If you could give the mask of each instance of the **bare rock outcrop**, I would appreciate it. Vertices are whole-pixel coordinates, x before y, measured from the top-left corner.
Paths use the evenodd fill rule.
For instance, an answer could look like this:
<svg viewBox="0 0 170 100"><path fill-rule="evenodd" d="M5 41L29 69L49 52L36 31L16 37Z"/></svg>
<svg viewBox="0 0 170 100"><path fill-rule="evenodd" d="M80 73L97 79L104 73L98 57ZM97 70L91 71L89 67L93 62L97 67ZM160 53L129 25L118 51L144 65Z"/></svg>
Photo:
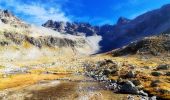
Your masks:
<svg viewBox="0 0 170 100"><path fill-rule="evenodd" d="M132 43L128 45L123 47L124 48L117 49L112 51L111 54L114 56L120 56L130 54L137 54L135 53L142 54L146 54L159 55L159 53L169 52L170 50L170 35L166 34L168 35L164 34L166 35L152 36L154 37L147 37L143 39L136 42L132 42Z"/></svg>
<svg viewBox="0 0 170 100"><path fill-rule="evenodd" d="M15 44L20 45L25 41L26 41L35 46L41 48L42 46L55 47L55 46L60 47L72 47L70 48L78 47L83 48L83 47L86 43L86 41L85 40L80 38L80 39L73 40L71 39L66 38L62 38L50 36L42 36L35 38L36 37L31 37L26 35L15 33L16 34L12 33L4 33L4 36L8 39L15 43ZM4 44L3 42L2 44Z"/></svg>

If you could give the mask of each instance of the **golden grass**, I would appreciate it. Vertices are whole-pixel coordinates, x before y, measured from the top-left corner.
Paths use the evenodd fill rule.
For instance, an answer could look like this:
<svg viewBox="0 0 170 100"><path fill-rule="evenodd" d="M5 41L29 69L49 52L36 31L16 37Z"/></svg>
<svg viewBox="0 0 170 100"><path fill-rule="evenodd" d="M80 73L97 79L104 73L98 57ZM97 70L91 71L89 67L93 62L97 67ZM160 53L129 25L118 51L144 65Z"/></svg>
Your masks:
<svg viewBox="0 0 170 100"><path fill-rule="evenodd" d="M162 98L167 99L169 100L170 98L170 94L168 93L164 93L158 92L158 88L160 90L166 90L164 91L168 90L169 92L170 88L170 84L168 83L162 82L164 83L159 84L159 86L155 87L151 87L149 83L151 82L145 82L146 87L145 85L144 90L149 92L150 94L158 96Z"/></svg>
<svg viewBox="0 0 170 100"><path fill-rule="evenodd" d="M116 62L129 64L133 64L134 65L138 68L145 66L148 66L155 67L160 64L165 63L170 64L170 62L164 62L160 60L160 58L155 56L145 60L141 59L138 55L127 56L117 57L113 57L109 55L104 55L84 56L76 58L70 55L58 55L54 56L44 56L35 60L22 60L11 62L9 63L11 63L18 66L27 66L31 68L35 67L31 65L41 65L37 68L39 69L34 69L30 70L30 73L32 74L25 74L15 75L11 77L5 78L1 78L0 76L0 89L3 89L16 87L34 84L39 81L44 80L52 80L63 77L68 76L61 73L73 73L77 71L82 72L84 71L82 67L80 62L93 62L100 61L106 59L110 59ZM148 91L152 94L155 94L162 97L170 99L170 96L166 94L161 94L157 93L155 88L150 86L150 84L152 80L156 80L158 79L164 82L165 83L159 84L161 85L157 88L168 90L166 89L170 89L170 84L169 86L168 79L166 79L170 77L161 76L163 77L154 77L150 75L152 68L151 70L147 70L147 69L143 71L139 71L138 75L136 79L140 80L144 88L144 90ZM115 80L117 80L119 76L111 76L108 78ZM28 43L23 43L23 46L25 46L25 48L29 48L30 44ZM54 61L55 63L59 62L59 65L55 65L51 67L49 64L53 63ZM48 72L47 71L55 73L53 74L41 74L44 72ZM72 69L66 66L70 66L70 65L74 67ZM125 71L128 70L125 65L124 69ZM43 64L47 64L48 65L46 66L40 66ZM48 50L52 50L53 52L53 48ZM73 66L76 65L78 66Z"/></svg>
<svg viewBox="0 0 170 100"><path fill-rule="evenodd" d="M162 76L156 77L151 75L152 70L153 72L152 68L151 69L141 70L141 71L139 70L137 77L134 79L140 80L144 90L149 92L149 93L166 99L170 99L170 94L168 93L162 93L158 90L170 90L170 85L169 76ZM149 59L141 59L141 56L139 55L119 56L121 57L113 57L110 55L100 55L98 56L94 56L92 59L99 61L103 59L110 59L116 62L123 63L126 65L130 64L134 65L138 68L146 66L149 66L155 68L157 66L161 64L170 64L170 62L167 60L161 60L162 57L156 56L149 56L148 55ZM153 81L154 80L159 80L162 82L156 87L151 87L151 81ZM123 72L119 73L120 74L126 73L123 71L128 71L128 70L125 65L121 71ZM109 76L109 79L117 80L119 76Z"/></svg>
<svg viewBox="0 0 170 100"><path fill-rule="evenodd" d="M6 68L5 67L5 66L0 65L0 69Z"/></svg>
<svg viewBox="0 0 170 100"><path fill-rule="evenodd" d="M118 79L118 76L109 76L109 79L116 80Z"/></svg>
<svg viewBox="0 0 170 100"><path fill-rule="evenodd" d="M23 42L23 47L26 49L31 47L32 45L26 41Z"/></svg>
<svg viewBox="0 0 170 100"><path fill-rule="evenodd" d="M158 65L160 63L162 63L159 58L154 57L150 58L147 60L146 61L141 59L140 56L136 55L127 56L113 57L110 55L96 55L98 56L94 56L90 58L90 59L94 61L98 61L106 59L110 59L114 61L122 63L126 62L128 64L132 64L137 66L138 67L149 66L154 67Z"/></svg>
<svg viewBox="0 0 170 100"><path fill-rule="evenodd" d="M52 80L65 77L69 75L67 74L56 74L58 75L50 74L17 74L19 75L14 75L7 78L0 78L0 90L4 89L17 87L21 86L25 86L34 84L38 82L38 81L45 80Z"/></svg>

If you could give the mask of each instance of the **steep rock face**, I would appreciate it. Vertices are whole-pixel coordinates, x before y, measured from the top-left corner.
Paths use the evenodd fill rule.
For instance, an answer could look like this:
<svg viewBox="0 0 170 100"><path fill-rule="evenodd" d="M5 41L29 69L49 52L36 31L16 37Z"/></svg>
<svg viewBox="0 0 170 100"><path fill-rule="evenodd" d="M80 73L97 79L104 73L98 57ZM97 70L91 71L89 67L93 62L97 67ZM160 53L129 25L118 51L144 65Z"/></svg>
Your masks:
<svg viewBox="0 0 170 100"><path fill-rule="evenodd" d="M118 25L125 24L129 23L131 20L123 17L120 17L117 22Z"/></svg>
<svg viewBox="0 0 170 100"><path fill-rule="evenodd" d="M119 35L116 35L116 38L113 38L113 41L117 41L117 43L115 42L112 44L116 47L119 47L128 43L129 42L139 38L147 36L161 33L167 31L170 27L170 14L168 13L170 10L170 5L166 5L161 8L156 10L151 11L139 16L127 24L123 25L115 26L120 30L115 30L114 34L115 33Z"/></svg>
<svg viewBox="0 0 170 100"><path fill-rule="evenodd" d="M85 43L87 42L83 39L71 40L72 39L63 38L48 36L40 37L34 38L36 37L32 37L25 35L14 33L16 34L10 33L5 33L4 36L8 39L9 39L13 42L18 45L20 45L24 42L26 41L35 46L41 48L44 46L53 47L72 47L70 48L78 47L83 48L83 45L87 44Z"/></svg>
<svg viewBox="0 0 170 100"><path fill-rule="evenodd" d="M91 35L96 34L101 35L103 39L100 43L100 44L103 53L104 52L109 51L113 49L121 47L135 40L140 39L146 36L154 35L159 34L165 32L169 32L170 28L170 12L169 14L170 8L170 4L164 6L159 9L147 12L139 16L132 20L126 19L128 18L121 17L118 19L117 24L113 25L108 25L108 24L101 26L92 26L89 24L84 24L70 23L65 24L65 26L64 31L69 34L72 34L77 35L77 33L82 33L88 36ZM55 30L61 29L54 25L50 24L52 26L48 26L48 22L42 25L45 27L52 28L55 28ZM55 23L60 23L58 22L52 22Z"/></svg>
<svg viewBox="0 0 170 100"><path fill-rule="evenodd" d="M98 32L97 28L92 26L88 23L77 23L63 22L58 22L50 20L48 20L45 24L41 25L48 28L50 28L59 32L66 33L74 35L81 35L82 33L87 36L91 36L96 34Z"/></svg>

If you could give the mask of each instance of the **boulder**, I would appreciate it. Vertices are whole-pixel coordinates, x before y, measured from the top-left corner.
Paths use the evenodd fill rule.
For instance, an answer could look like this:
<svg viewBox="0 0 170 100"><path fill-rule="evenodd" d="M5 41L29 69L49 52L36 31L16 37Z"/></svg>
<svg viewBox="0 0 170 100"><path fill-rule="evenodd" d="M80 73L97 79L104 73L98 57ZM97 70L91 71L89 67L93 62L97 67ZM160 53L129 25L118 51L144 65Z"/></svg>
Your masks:
<svg viewBox="0 0 170 100"><path fill-rule="evenodd" d="M119 90L118 91L118 92L123 93L135 94L139 94L139 91L137 87L130 81L126 81L124 82L123 82Z"/></svg>
<svg viewBox="0 0 170 100"><path fill-rule="evenodd" d="M168 70L170 67L170 65L166 64L162 65L160 65L155 69L160 70Z"/></svg>
<svg viewBox="0 0 170 100"><path fill-rule="evenodd" d="M151 73L151 75L156 76L161 76L163 74L161 72L157 72L155 71Z"/></svg>
<svg viewBox="0 0 170 100"><path fill-rule="evenodd" d="M170 72L166 72L165 76L166 74L166 76L170 76Z"/></svg>
<svg viewBox="0 0 170 100"><path fill-rule="evenodd" d="M132 71L132 70L128 72L125 76L125 78L135 78L136 76L136 75L135 71Z"/></svg>

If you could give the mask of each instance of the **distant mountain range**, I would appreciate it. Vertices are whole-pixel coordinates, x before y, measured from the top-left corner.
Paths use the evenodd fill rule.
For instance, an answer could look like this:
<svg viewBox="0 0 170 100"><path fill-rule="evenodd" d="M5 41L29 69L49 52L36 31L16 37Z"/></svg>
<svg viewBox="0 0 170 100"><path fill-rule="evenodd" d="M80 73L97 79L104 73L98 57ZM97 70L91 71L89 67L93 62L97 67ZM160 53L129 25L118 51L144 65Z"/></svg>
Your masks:
<svg viewBox="0 0 170 100"><path fill-rule="evenodd" d="M101 48L101 52L104 52L109 51L113 49L122 47L122 46L126 45L135 40L138 40L144 37L158 34L170 31L170 4L167 4L158 9L151 11L145 13L139 16L132 20L122 17L120 17L115 25L111 25L107 24L102 26L93 26L88 23L83 23L71 22L73 23L67 22L59 22L51 20L49 20L44 24L42 26L58 31L62 33L76 35L81 35L92 36L98 34L96 35L101 35L103 39L102 40L100 43Z"/></svg>
<svg viewBox="0 0 170 100"><path fill-rule="evenodd" d="M75 55L76 54L92 54L97 52L99 48L98 47L98 43L100 40L100 37L102 36L97 36L95 37L99 37L99 40L94 43L95 42L91 41L91 38L87 38L83 36L78 36L67 34L61 34L61 32L58 32L41 26L37 26L29 24L26 23L18 18L7 10L0 10L0 47L2 46L3 48L17 46L17 51L20 51L20 53L25 53L25 48L29 49L33 49L34 48L39 52L43 49L48 48L57 50L54 52L57 52L59 55L62 51L62 54L67 53ZM6 50L1 52L1 50L0 49L0 54L5 52L9 52ZM48 50L44 52L48 53ZM46 53L42 53L43 56ZM11 53L15 53L14 51ZM28 53L26 50L26 54Z"/></svg>

